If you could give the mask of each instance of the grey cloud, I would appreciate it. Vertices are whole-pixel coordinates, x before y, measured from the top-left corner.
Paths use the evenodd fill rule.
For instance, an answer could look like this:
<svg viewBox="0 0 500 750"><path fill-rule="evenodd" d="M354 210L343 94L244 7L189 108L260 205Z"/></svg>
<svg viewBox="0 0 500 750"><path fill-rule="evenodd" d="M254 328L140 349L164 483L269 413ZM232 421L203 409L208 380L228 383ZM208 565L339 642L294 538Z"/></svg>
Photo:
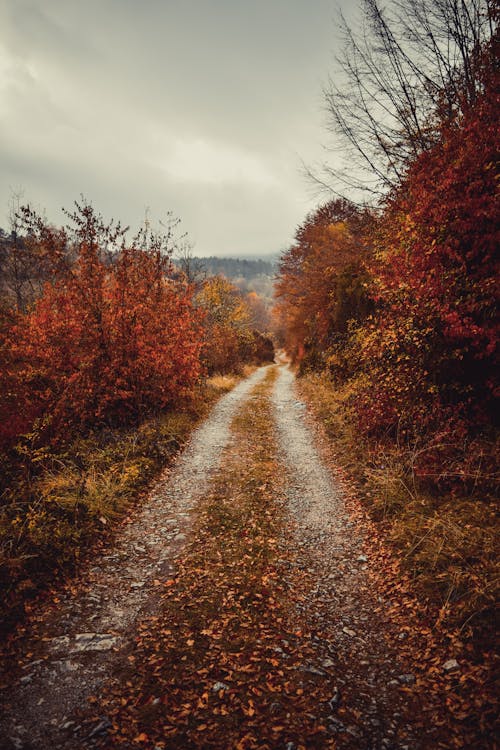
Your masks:
<svg viewBox="0 0 500 750"><path fill-rule="evenodd" d="M322 141L321 82L329 72L335 44L334 8L330 0L253 0L145 0L38 0L6 0L0 13L0 161L3 178L0 187L0 224L4 225L10 186L24 186L26 199L46 207L48 216L59 221L61 205L68 205L83 191L105 215L114 215L126 222L139 222L147 205L156 216L170 209L178 214L201 254L271 252L284 247L314 199L300 171L300 160L312 161L320 158Z"/></svg>

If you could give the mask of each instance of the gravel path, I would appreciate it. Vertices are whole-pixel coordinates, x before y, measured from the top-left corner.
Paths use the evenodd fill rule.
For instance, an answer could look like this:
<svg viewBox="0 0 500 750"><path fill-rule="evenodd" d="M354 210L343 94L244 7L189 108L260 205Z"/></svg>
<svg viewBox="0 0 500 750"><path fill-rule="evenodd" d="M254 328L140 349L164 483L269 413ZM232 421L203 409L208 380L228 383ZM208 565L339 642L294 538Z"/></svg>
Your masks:
<svg viewBox="0 0 500 750"><path fill-rule="evenodd" d="M341 722L333 710L329 728L338 738L339 748L414 750L421 746L412 734L411 722L407 717L411 710L401 688L414 681L413 675L405 673L404 667L398 663L397 648L399 633L391 633L391 625L384 616L385 603L373 592L368 574L370 561L363 552L362 529L350 521L340 489L322 458L316 429L307 415L306 405L298 399L294 389L294 375L288 367L282 367L276 383L273 398L282 460L289 467L288 494L290 509L297 523L295 543L299 550L298 564L309 576L311 583L310 595L298 606L299 614L313 631L322 634L316 643L319 656L327 670L337 675L332 686L333 706L344 705L349 710Z"/></svg>
<svg viewBox="0 0 500 750"><path fill-rule="evenodd" d="M115 664L126 658L128 645L134 634L133 624L139 616L154 611L158 598L157 580L165 580L174 569L176 555L182 546L189 523L189 512L207 487L212 471L218 467L221 454L230 438L229 426L236 411L246 399L250 391L264 376L267 368L263 366L219 401L209 417L195 432L173 469L167 469L130 523L126 525L109 553L97 559L81 576L76 589L62 595L56 612L52 609L38 614L38 619L43 622L43 640L38 639L36 630L24 645L27 656L18 674L12 675L11 685L0 694L0 749L75 748L75 732L82 733L71 717L75 710L86 705L88 696L95 695ZM107 728L104 716L101 721L89 727L88 738L96 737Z"/></svg>
<svg viewBox="0 0 500 750"><path fill-rule="evenodd" d="M230 422L268 370L261 368L221 399L206 422L197 429L173 468L166 470L143 505L119 534L114 546L84 571L75 586L61 595L58 608L43 607L34 618L31 635L27 635L22 644L25 656L0 698L0 750L66 750L93 747L109 726L106 715L89 715L88 697L99 694L101 684L130 657L137 623L156 611L162 582L171 577L190 526L191 511L208 488L212 474L218 468L224 448L231 442ZM408 701L401 689L415 678L398 662L398 639L405 635L391 630L391 622L385 615L386 603L372 590L369 574L370 561L363 551L363 528L349 519L342 492L322 454L320 435L294 390L294 375L288 367L281 365L272 395L281 462L287 469L287 494L296 529L288 541L297 553L293 565L299 569L307 594L293 599L297 618L313 634L314 659L304 669L327 683L332 695L327 733L335 738L339 750L414 750L431 746L417 741L412 733ZM80 711L89 718L79 725L74 713Z"/></svg>

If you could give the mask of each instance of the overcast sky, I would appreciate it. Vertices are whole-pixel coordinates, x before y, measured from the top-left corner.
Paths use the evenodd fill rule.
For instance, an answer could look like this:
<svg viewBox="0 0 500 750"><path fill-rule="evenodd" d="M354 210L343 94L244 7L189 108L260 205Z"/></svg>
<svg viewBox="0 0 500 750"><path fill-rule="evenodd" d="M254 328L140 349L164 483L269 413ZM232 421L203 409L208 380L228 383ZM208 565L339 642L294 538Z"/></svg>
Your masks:
<svg viewBox="0 0 500 750"><path fill-rule="evenodd" d="M24 199L45 210L48 220L61 222L61 206L69 207L82 192L108 218L114 217L136 226L143 218L147 206L154 221L172 210L195 245L195 254L242 255L277 252L287 246L296 227L319 198L301 172L301 159L309 164L322 159L322 143L327 141L321 92L339 49L335 0L0 0L0 226L6 228L10 190L24 189Z"/></svg>

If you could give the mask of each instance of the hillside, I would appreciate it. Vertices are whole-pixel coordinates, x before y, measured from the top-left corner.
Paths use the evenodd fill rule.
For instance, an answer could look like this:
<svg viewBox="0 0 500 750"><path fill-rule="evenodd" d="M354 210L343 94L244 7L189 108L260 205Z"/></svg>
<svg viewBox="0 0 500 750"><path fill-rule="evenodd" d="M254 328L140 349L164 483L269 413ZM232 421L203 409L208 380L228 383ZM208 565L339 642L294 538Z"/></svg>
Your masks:
<svg viewBox="0 0 500 750"><path fill-rule="evenodd" d="M256 292L268 305L273 298L274 278L276 271L276 262L272 255L265 258L245 259L226 257L212 257L194 257L191 261L207 276L222 275L230 280L244 292Z"/></svg>

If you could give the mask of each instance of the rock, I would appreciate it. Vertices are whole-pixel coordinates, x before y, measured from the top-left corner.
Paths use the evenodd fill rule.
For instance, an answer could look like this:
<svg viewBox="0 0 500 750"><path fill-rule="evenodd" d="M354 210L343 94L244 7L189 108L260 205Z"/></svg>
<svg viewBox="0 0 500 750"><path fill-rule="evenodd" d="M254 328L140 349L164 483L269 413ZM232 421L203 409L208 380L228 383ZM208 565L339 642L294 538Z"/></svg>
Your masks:
<svg viewBox="0 0 500 750"><path fill-rule="evenodd" d="M33 661L32 661L27 664L26 664L21 668L24 670L37 666L42 663L43 663L44 660L42 659L38 659Z"/></svg>
<svg viewBox="0 0 500 750"><path fill-rule="evenodd" d="M228 685L222 682L218 681L212 686L212 692L217 693L221 690L226 691L230 689Z"/></svg>
<svg viewBox="0 0 500 750"><path fill-rule="evenodd" d="M72 650L73 652L92 651L103 651L110 650L118 644L120 640L118 637L111 634L91 633L80 633L75 636L75 644Z"/></svg>
<svg viewBox="0 0 500 750"><path fill-rule="evenodd" d="M328 728L331 732L338 733L346 731L345 725L339 720L333 716L328 716L327 719L328 724Z"/></svg>
<svg viewBox="0 0 500 750"><path fill-rule="evenodd" d="M412 674L404 674L398 676L398 679L401 684L410 685L411 685L415 684L416 679L414 675Z"/></svg>
<svg viewBox="0 0 500 750"><path fill-rule="evenodd" d="M456 659L451 659L447 661L442 665L442 667L444 672L449 673L451 673L459 670L460 668L458 663Z"/></svg>
<svg viewBox="0 0 500 750"><path fill-rule="evenodd" d="M357 557L357 561L359 562L366 563L367 561L367 557L364 555L360 555Z"/></svg>
<svg viewBox="0 0 500 750"><path fill-rule="evenodd" d="M26 675L21 678L20 679L20 683L24 685L27 684L31 683L34 673L32 673L27 675Z"/></svg>
<svg viewBox="0 0 500 750"><path fill-rule="evenodd" d="M130 587L136 589L144 587L144 582L140 582L138 581L130 584Z"/></svg>
<svg viewBox="0 0 500 750"><path fill-rule="evenodd" d="M322 667L327 668L331 668L335 666L335 662L332 660L327 658L323 660L322 659L321 665L322 663Z"/></svg>
<svg viewBox="0 0 500 750"><path fill-rule="evenodd" d="M88 739L107 733L107 731L112 725L110 721L106 718L104 718L96 725L88 735Z"/></svg>
<svg viewBox="0 0 500 750"><path fill-rule="evenodd" d="M174 538L174 541L181 542L179 541L183 541L186 539L186 535L183 533L177 533Z"/></svg>
<svg viewBox="0 0 500 750"><path fill-rule="evenodd" d="M352 736L356 738L357 738L361 735L360 734L357 728L353 725L349 725L346 729L345 731Z"/></svg>
<svg viewBox="0 0 500 750"><path fill-rule="evenodd" d="M323 677L328 675L327 674L323 669L315 667L316 666L310 665L305 665L307 666L300 667L299 670L313 675L319 676Z"/></svg>
<svg viewBox="0 0 500 750"><path fill-rule="evenodd" d="M331 699L328 702L328 706L333 710L334 710L339 706L341 701L341 697L340 690L335 686L333 690L333 694Z"/></svg>
<svg viewBox="0 0 500 750"><path fill-rule="evenodd" d="M69 660L65 660L60 662L59 663L59 664L61 672L67 672L67 673L76 671L80 668L80 664L76 662Z"/></svg>
<svg viewBox="0 0 500 750"><path fill-rule="evenodd" d="M349 636L354 637L356 636L356 632L350 628L344 627L342 629L342 632Z"/></svg>
<svg viewBox="0 0 500 750"><path fill-rule="evenodd" d="M51 651L58 651L67 650L69 646L70 641L70 637L68 635L64 635L51 639L50 646Z"/></svg>

